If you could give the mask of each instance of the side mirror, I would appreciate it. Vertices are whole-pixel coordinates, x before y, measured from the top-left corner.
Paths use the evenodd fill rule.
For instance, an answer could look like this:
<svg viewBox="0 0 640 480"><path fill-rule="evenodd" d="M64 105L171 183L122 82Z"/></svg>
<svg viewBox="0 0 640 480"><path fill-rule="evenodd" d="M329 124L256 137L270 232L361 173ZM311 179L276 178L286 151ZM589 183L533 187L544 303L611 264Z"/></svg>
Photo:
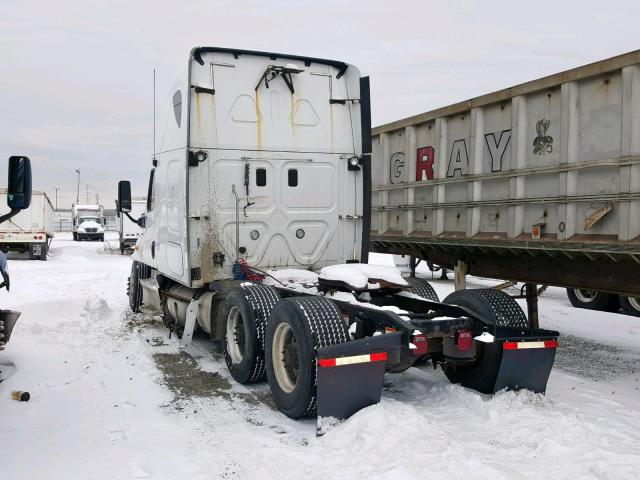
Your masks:
<svg viewBox="0 0 640 480"><path fill-rule="evenodd" d="M129 181L123 180L118 183L118 196L117 209L119 213L123 212L127 213L131 212L131 185Z"/></svg>
<svg viewBox="0 0 640 480"><path fill-rule="evenodd" d="M142 227L140 228L145 228L146 226L146 216L144 213L137 221L138 226Z"/></svg>
<svg viewBox="0 0 640 480"><path fill-rule="evenodd" d="M7 203L10 209L15 209L20 210L28 208L31 202L32 186L32 182L30 161L28 157L20 156L11 156L9 159L8 182L7 197Z"/></svg>

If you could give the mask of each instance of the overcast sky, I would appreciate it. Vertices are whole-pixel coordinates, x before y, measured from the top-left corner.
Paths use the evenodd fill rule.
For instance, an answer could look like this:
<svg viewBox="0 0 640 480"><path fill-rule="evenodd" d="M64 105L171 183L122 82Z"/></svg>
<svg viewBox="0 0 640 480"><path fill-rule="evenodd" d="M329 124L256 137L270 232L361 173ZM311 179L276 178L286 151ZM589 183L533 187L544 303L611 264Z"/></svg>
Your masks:
<svg viewBox="0 0 640 480"><path fill-rule="evenodd" d="M563 70L640 48L640 1L618 1L427 1L289 1L279 0L243 1L81 0L0 0L0 156L4 163L10 154L28 155L33 161L34 188L47 190L54 202L53 187L59 187L58 206L68 206L75 197L77 167L81 169L82 197L88 190L92 200L98 194L105 205L112 205L118 179L131 178L135 192L144 193L152 154L152 70L157 69L157 98L161 105L179 69L184 68L192 46L207 45L281 52L343 60L358 66L363 74L371 76L373 125L381 124Z"/></svg>

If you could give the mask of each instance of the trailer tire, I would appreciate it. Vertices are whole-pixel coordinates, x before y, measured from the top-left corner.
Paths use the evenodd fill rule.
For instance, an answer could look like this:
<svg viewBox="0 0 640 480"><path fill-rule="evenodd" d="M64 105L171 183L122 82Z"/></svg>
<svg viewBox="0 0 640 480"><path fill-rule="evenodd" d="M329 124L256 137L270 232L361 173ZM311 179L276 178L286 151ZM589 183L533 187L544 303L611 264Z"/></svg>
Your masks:
<svg viewBox="0 0 640 480"><path fill-rule="evenodd" d="M257 284L233 288L225 298L224 320L225 330L224 353L226 363L232 377L241 384L253 383L264 381L266 377L265 354L265 335L268 319L274 306L281 298L276 289L270 286Z"/></svg>
<svg viewBox="0 0 640 480"><path fill-rule="evenodd" d="M582 308L603 311L617 311L620 305L617 295L592 290L582 289L573 289L567 288L567 295L572 305L577 308Z"/></svg>
<svg viewBox="0 0 640 480"><path fill-rule="evenodd" d="M620 295L619 302L623 312L628 315L640 317L640 296L636 297L632 297Z"/></svg>
<svg viewBox="0 0 640 480"><path fill-rule="evenodd" d="M408 277L404 279L412 286L407 291L423 298L427 300L436 302L440 302L439 298L437 294L431 285L425 280L420 278L414 277Z"/></svg>
<svg viewBox="0 0 640 480"><path fill-rule="evenodd" d="M131 274L128 280L128 287L127 292L129 299L129 304L133 313L138 313L143 300L142 289L140 284L140 280L149 278L151 274L151 267L138 261L133 261L132 264Z"/></svg>
<svg viewBox="0 0 640 480"><path fill-rule="evenodd" d="M328 299L320 297L294 297L280 300L274 308L267 326L265 355L266 355L267 376L272 396L278 409L290 418L296 419L316 414L317 401L316 356L319 348L347 342L349 338L348 329L335 303Z"/></svg>
<svg viewBox="0 0 640 480"><path fill-rule="evenodd" d="M489 324L498 326L529 329L529 325L525 314L517 302L506 293L495 289L471 289L469 290L459 290L452 293L444 299L444 303L456 305L466 308L472 312L481 320ZM471 364L458 364L444 363L443 370L450 382L485 393L493 393L494 383L500 364L500 356L490 349L485 349L483 343L476 341L476 361Z"/></svg>

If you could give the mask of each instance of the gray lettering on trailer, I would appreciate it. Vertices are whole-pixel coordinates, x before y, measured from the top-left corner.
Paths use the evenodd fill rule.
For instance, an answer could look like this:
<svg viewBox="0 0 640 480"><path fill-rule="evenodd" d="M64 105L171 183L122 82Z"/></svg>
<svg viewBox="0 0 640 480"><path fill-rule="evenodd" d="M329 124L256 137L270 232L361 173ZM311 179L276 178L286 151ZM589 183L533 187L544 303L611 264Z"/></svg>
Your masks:
<svg viewBox="0 0 640 480"><path fill-rule="evenodd" d="M390 183L395 184L402 183L406 164L404 152L397 152L392 154L390 164Z"/></svg>
<svg viewBox="0 0 640 480"><path fill-rule="evenodd" d="M460 139L453 142L449 161L447 171L447 177L452 177L456 176L456 172L460 172L458 176L463 176L468 174L469 167L468 152L465 139Z"/></svg>
<svg viewBox="0 0 640 480"><path fill-rule="evenodd" d="M502 160L510 140L511 134L511 130L509 129L503 131L490 133L485 135L485 139L491 159L491 172L497 172L502 170ZM499 136L496 138L499 133Z"/></svg>

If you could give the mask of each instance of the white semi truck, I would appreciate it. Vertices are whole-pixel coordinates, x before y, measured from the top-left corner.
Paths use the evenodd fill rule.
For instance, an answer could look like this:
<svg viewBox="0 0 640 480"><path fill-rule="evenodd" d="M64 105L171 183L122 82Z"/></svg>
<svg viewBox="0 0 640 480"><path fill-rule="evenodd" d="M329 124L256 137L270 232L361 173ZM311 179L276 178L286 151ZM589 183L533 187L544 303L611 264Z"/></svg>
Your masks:
<svg viewBox="0 0 640 480"><path fill-rule="evenodd" d="M28 252L30 259L46 260L50 243L54 236L54 208L46 193L41 191L33 191L30 207L21 211L0 226L0 248L3 252L14 251L23 253ZM5 204L7 200L7 189L0 189L0 205ZM6 213L0 210L0 214Z"/></svg>
<svg viewBox="0 0 640 480"><path fill-rule="evenodd" d="M343 418L380 399L384 372L397 372L428 362L441 366L450 380L489 394L503 388L525 388L543 392L554 361L558 332L531 328L518 304L503 292L489 289L458 291L441 302L428 282L414 277L404 279L396 269L367 265L371 215L371 140L369 82L353 65L338 61L291 55L210 47L193 48L184 72L172 89L149 180L147 215L133 220L145 228L134 253L128 292L131 310L163 315L168 325L182 333L182 344L188 344L196 323L224 348L226 363L233 378L242 383L268 380L277 408L292 418L308 416ZM120 181L118 207L127 217L132 210L130 182Z"/></svg>
<svg viewBox="0 0 640 480"><path fill-rule="evenodd" d="M133 249L138 239L143 234L143 229L137 224L126 219L124 215L118 213L119 241L119 246L120 252L124 255L126 251ZM138 199L133 198L131 202L131 210L130 215L137 218L141 217L145 214L147 206L146 198Z"/></svg>
<svg viewBox="0 0 640 480"><path fill-rule="evenodd" d="M72 204L72 218L73 240L80 241L85 239L92 240L104 241L104 227L106 222L103 211L103 206L96 204Z"/></svg>

